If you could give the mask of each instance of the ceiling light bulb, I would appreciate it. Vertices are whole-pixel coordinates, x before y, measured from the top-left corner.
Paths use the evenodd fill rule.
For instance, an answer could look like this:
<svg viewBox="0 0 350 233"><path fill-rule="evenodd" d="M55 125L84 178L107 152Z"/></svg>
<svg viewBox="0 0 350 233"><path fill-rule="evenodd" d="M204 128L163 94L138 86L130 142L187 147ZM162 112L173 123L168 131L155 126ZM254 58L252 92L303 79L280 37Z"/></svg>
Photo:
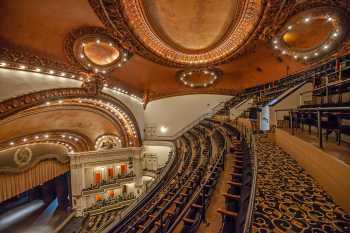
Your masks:
<svg viewBox="0 0 350 233"><path fill-rule="evenodd" d="M64 102L61 100L59 100L58 103L62 104Z"/></svg>
<svg viewBox="0 0 350 233"><path fill-rule="evenodd" d="M332 17L328 17L327 20L329 22L333 20L333 18Z"/></svg>
<svg viewBox="0 0 350 233"><path fill-rule="evenodd" d="M14 145L14 142L10 142L10 145Z"/></svg>
<svg viewBox="0 0 350 233"><path fill-rule="evenodd" d="M50 102L46 102L46 105L50 105Z"/></svg>
<svg viewBox="0 0 350 233"><path fill-rule="evenodd" d="M39 139L39 136L38 135L33 138L38 139Z"/></svg>
<svg viewBox="0 0 350 233"><path fill-rule="evenodd" d="M304 19L304 22L309 22L310 20L310 18L308 17Z"/></svg>
<svg viewBox="0 0 350 233"><path fill-rule="evenodd" d="M84 58L84 55L82 54L79 56L82 58Z"/></svg>
<svg viewBox="0 0 350 233"><path fill-rule="evenodd" d="M36 68L35 70L36 72L40 72L42 70L40 68Z"/></svg>
<svg viewBox="0 0 350 233"><path fill-rule="evenodd" d="M276 45L273 47L276 49L278 49L278 46Z"/></svg>
<svg viewBox="0 0 350 233"><path fill-rule="evenodd" d="M7 66L7 63L1 62L3 63L0 63L1 66Z"/></svg>
<svg viewBox="0 0 350 233"><path fill-rule="evenodd" d="M107 72L104 70L102 70L102 73L105 74Z"/></svg>
<svg viewBox="0 0 350 233"><path fill-rule="evenodd" d="M294 58L297 59L299 57L296 55L294 55Z"/></svg>
<svg viewBox="0 0 350 233"><path fill-rule="evenodd" d="M109 46L111 46L112 48L113 45L110 41Z"/></svg>
<svg viewBox="0 0 350 233"><path fill-rule="evenodd" d="M23 138L23 142L26 142L27 140L27 138Z"/></svg>
<svg viewBox="0 0 350 233"><path fill-rule="evenodd" d="M67 136L65 135L61 135L62 138L65 138Z"/></svg>
<svg viewBox="0 0 350 233"><path fill-rule="evenodd" d="M276 40L274 40L273 43L276 44L279 42Z"/></svg>
<svg viewBox="0 0 350 233"><path fill-rule="evenodd" d="M323 47L325 50L329 48L329 46L328 45L324 45Z"/></svg>
<svg viewBox="0 0 350 233"><path fill-rule="evenodd" d="M61 74L61 76L65 76L66 75L63 71Z"/></svg>
<svg viewBox="0 0 350 233"><path fill-rule="evenodd" d="M289 25L288 28L288 30L291 30L292 29L292 25Z"/></svg>
<svg viewBox="0 0 350 233"><path fill-rule="evenodd" d="M316 52L313 54L316 56L318 56L318 53Z"/></svg>
<svg viewBox="0 0 350 233"><path fill-rule="evenodd" d="M22 65L18 68L23 69L27 68L25 67L27 66Z"/></svg>
<svg viewBox="0 0 350 233"><path fill-rule="evenodd" d="M47 134L43 137L48 138L50 136Z"/></svg>
<svg viewBox="0 0 350 233"><path fill-rule="evenodd" d="M283 49L282 54L286 54L286 50L285 52Z"/></svg>
<svg viewBox="0 0 350 233"><path fill-rule="evenodd" d="M306 56L304 56L304 60L307 60L309 58Z"/></svg>
<svg viewBox="0 0 350 233"><path fill-rule="evenodd" d="M99 44L100 42L99 38L98 40L97 38L96 43Z"/></svg>
<svg viewBox="0 0 350 233"><path fill-rule="evenodd" d="M54 74L54 72L55 71L51 70L50 69L49 74Z"/></svg>
<svg viewBox="0 0 350 233"><path fill-rule="evenodd" d="M335 37L339 36L338 35L337 31L336 33L335 31L332 36Z"/></svg>
<svg viewBox="0 0 350 233"><path fill-rule="evenodd" d="M161 134L162 133L166 133L168 130L168 128L164 126L161 126L160 129Z"/></svg>

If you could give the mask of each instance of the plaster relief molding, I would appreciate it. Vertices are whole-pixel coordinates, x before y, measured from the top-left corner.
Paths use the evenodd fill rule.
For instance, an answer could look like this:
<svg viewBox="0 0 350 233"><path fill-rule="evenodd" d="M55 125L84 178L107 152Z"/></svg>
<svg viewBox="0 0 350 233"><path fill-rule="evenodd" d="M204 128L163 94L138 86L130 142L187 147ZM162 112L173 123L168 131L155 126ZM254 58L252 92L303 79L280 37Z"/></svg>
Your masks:
<svg viewBox="0 0 350 233"><path fill-rule="evenodd" d="M238 19L234 27L228 30L227 34L218 45L210 50L199 53L187 53L174 49L162 40L151 30L143 13L141 3L137 0L108 1L106 0L89 0L90 4L100 19L108 29L114 32L116 39L142 56L155 62L165 65L179 67L190 66L204 66L222 63L245 48L248 41L252 38L257 38L256 30L261 23L261 15L266 13L265 8L271 6L266 1L254 0L246 0L243 8L240 13L240 19Z"/></svg>
<svg viewBox="0 0 350 233"><path fill-rule="evenodd" d="M127 161L130 157L134 159L140 159L141 155L142 147L127 147L129 148L124 148L114 149L106 151L93 151L76 153L68 154L71 160L71 165L85 164L89 166L92 166L96 164L100 164L104 163L107 164L114 163L117 161Z"/></svg>

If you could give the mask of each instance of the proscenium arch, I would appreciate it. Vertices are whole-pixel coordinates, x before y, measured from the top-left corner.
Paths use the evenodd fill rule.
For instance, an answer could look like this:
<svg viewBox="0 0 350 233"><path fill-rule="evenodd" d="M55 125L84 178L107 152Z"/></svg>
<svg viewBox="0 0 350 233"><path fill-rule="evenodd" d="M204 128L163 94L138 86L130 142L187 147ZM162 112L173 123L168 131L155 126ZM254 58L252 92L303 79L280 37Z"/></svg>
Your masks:
<svg viewBox="0 0 350 233"><path fill-rule="evenodd" d="M64 100L68 100L78 98L86 99L90 100L103 101L117 107L123 111L134 127L135 135L134 141L135 141L133 146L141 146L142 144L139 126L137 122L135 117L130 109L123 103L119 100L110 95L104 93L100 93L97 95L92 95L88 93L85 89L81 88L61 88L57 89L52 89L26 94L16 97L0 102L0 120L3 120L10 116L22 111L43 105L48 102ZM116 121L118 121L117 116L109 116ZM95 109L98 106L94 106Z"/></svg>

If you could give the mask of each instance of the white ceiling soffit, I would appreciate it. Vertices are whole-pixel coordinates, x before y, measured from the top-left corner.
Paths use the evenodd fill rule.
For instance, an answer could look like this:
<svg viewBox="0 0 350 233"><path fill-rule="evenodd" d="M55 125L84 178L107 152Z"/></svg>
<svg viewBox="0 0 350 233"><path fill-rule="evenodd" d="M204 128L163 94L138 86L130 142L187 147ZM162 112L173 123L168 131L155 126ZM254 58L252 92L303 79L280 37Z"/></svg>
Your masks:
<svg viewBox="0 0 350 233"><path fill-rule="evenodd" d="M153 101L148 104L145 113L145 134L146 139L155 140L173 140L177 135L180 132L185 128L190 126L203 116L213 111L213 108L223 102L229 100L233 96L206 94L194 94L192 95L188 95L165 98Z"/></svg>
<svg viewBox="0 0 350 233"><path fill-rule="evenodd" d="M37 73L17 70L5 69L0 69L0 101L2 101L13 97L20 96L26 94L35 92L45 90L56 88L62 88L81 87L81 81L64 78L56 76Z"/></svg>

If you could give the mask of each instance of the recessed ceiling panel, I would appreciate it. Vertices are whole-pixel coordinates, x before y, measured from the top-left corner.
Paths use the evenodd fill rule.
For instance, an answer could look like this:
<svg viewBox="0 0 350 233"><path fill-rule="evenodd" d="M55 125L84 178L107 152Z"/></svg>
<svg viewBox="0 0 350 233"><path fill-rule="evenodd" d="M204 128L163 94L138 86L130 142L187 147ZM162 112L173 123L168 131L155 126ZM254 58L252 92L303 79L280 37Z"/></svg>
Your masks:
<svg viewBox="0 0 350 233"><path fill-rule="evenodd" d="M145 14L148 21L151 26L163 40L168 42L177 48L185 51L192 50L196 51L201 50L206 50L212 47L223 38L224 38L230 27L236 20L241 8L245 1L219 0L221 1L213 0L204 1L202 0L161 0L157 1L151 0L142 1Z"/></svg>

